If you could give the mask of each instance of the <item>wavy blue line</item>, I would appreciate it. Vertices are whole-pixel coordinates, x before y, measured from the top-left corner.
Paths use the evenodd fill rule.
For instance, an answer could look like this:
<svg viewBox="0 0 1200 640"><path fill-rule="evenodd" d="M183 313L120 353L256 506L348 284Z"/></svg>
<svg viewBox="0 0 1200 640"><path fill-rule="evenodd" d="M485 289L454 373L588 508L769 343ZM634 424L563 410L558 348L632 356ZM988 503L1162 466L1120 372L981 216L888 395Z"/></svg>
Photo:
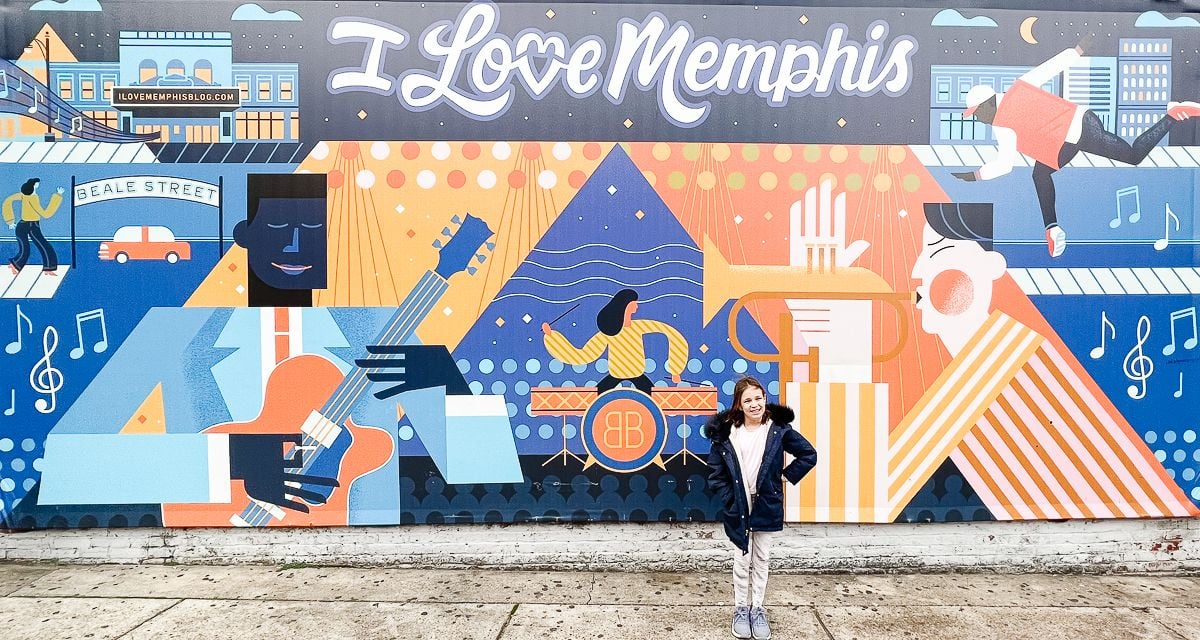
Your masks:
<svg viewBox="0 0 1200 640"><path fill-rule="evenodd" d="M567 254L589 248L598 247L609 248L622 253L631 254L644 254L670 247L677 247L687 249L697 253L703 253L698 249L691 246L679 243L666 244L639 251L632 251L620 248L613 245L601 243L595 243L584 245L567 250L553 250L536 248L531 251L552 254Z"/></svg>
<svg viewBox="0 0 1200 640"><path fill-rule="evenodd" d="M510 282L514 280L523 280L532 282L549 287L566 287L576 285L586 281L599 280L611 282L628 288L643 287L648 287L663 282L676 280L690 283L702 288L702 283L688 278L674 276L661 278L645 283L629 283L604 276L596 276L586 277L569 283L555 284L536 279L523 276L516 276L509 279Z"/></svg>
<svg viewBox="0 0 1200 640"><path fill-rule="evenodd" d="M563 304L573 302L591 297L596 297L611 298L611 295L598 293L588 294L565 300L551 300L530 294L522 293L512 293L497 297L494 301L495 302L512 297L527 297L544 302L554 304ZM681 297L699 302L703 301L690 295L671 293L657 296L643 300L639 300L639 304L646 304L662 298L673 297Z"/></svg>
<svg viewBox="0 0 1200 640"><path fill-rule="evenodd" d="M588 260L571 265L560 267L554 267L529 260L525 260L522 265L531 265L549 270L558 271L572 270L588 264L606 264L611 265L621 270L634 271L641 271L655 268L663 265L672 264L682 264L699 270L703 269L698 265L687 261L679 260L672 260L662 261L652 265L641 267L632 267L605 260Z"/></svg>

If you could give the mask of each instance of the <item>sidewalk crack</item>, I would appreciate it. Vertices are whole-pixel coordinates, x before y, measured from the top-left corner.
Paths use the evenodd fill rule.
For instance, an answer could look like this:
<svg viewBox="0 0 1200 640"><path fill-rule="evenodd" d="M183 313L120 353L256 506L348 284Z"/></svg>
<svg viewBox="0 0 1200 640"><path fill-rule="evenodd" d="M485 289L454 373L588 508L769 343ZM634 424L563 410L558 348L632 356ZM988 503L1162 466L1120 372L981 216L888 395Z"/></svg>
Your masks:
<svg viewBox="0 0 1200 640"><path fill-rule="evenodd" d="M811 605L810 607L821 628L825 633L829 640L835 640L835 638L827 626L820 612L815 605Z"/></svg>
<svg viewBox="0 0 1200 640"><path fill-rule="evenodd" d="M119 636L118 636L113 640L121 640L138 629L150 621L165 613L185 600L183 599L177 599L174 603L160 611L155 613L139 623L135 626Z"/></svg>
<svg viewBox="0 0 1200 640"><path fill-rule="evenodd" d="M1154 622L1165 629L1173 636L1182 640L1186 640L1186 636L1172 627L1159 620L1155 618L1151 617Z"/></svg>
<svg viewBox="0 0 1200 640"><path fill-rule="evenodd" d="M515 603L510 610L510 611L494 640L500 640L503 636L507 628L518 609L521 603Z"/></svg>
<svg viewBox="0 0 1200 640"><path fill-rule="evenodd" d="M585 605L588 605L592 604L593 597L594 593L594 589L596 585L596 573L594 570L591 574L591 582L589 586L588 597Z"/></svg>

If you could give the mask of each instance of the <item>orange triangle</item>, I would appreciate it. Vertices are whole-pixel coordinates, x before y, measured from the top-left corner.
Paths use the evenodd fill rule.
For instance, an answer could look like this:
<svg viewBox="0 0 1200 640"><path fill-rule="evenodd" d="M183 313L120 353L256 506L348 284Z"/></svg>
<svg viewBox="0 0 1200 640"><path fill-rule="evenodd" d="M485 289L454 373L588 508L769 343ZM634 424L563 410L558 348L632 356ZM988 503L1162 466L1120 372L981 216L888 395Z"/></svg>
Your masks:
<svg viewBox="0 0 1200 640"><path fill-rule="evenodd" d="M70 48L47 23L37 33L34 39L44 45L49 36L50 52L50 62L79 62L73 54ZM44 63L45 55L41 47L31 41L25 48L18 61Z"/></svg>
<svg viewBox="0 0 1200 640"><path fill-rule="evenodd" d="M130 419L119 432L123 434L153 434L166 433L165 424L165 409L161 382L149 394Z"/></svg>

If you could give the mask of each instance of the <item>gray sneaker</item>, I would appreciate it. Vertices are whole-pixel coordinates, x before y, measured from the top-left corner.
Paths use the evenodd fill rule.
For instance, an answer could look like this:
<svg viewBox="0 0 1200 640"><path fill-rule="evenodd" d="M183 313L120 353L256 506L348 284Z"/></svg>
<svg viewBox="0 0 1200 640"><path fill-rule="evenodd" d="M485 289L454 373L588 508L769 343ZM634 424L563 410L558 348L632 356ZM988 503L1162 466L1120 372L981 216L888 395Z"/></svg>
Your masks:
<svg viewBox="0 0 1200 640"><path fill-rule="evenodd" d="M752 636L753 640L768 640L772 637L765 611L762 607L755 607L750 610L750 619L752 630Z"/></svg>
<svg viewBox="0 0 1200 640"><path fill-rule="evenodd" d="M750 608L746 606L740 606L735 608L732 624L732 634L734 638L745 640L752 638L752 633L750 619Z"/></svg>

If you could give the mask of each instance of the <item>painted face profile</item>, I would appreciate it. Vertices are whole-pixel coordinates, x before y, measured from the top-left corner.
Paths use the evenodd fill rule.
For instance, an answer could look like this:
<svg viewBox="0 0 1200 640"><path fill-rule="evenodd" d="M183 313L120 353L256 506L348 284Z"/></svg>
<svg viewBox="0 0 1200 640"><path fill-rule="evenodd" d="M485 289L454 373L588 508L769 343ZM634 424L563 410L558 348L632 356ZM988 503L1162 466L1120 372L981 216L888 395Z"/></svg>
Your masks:
<svg viewBox="0 0 1200 640"><path fill-rule="evenodd" d="M993 288L992 283L1005 274L1006 261L1000 253L984 249L976 240L953 239L942 235L927 224L923 232L921 251L914 264L912 276L917 282L916 290L919 297L916 307L919 312L922 330L939 336L950 351L956 353L986 320L990 312Z"/></svg>
<svg viewBox="0 0 1200 640"><path fill-rule="evenodd" d="M322 289L327 287L327 240L325 200L313 198L261 198L258 203L257 212L246 221L239 222L234 231L234 239L237 244L246 248L250 268L263 283L278 289Z"/></svg>

